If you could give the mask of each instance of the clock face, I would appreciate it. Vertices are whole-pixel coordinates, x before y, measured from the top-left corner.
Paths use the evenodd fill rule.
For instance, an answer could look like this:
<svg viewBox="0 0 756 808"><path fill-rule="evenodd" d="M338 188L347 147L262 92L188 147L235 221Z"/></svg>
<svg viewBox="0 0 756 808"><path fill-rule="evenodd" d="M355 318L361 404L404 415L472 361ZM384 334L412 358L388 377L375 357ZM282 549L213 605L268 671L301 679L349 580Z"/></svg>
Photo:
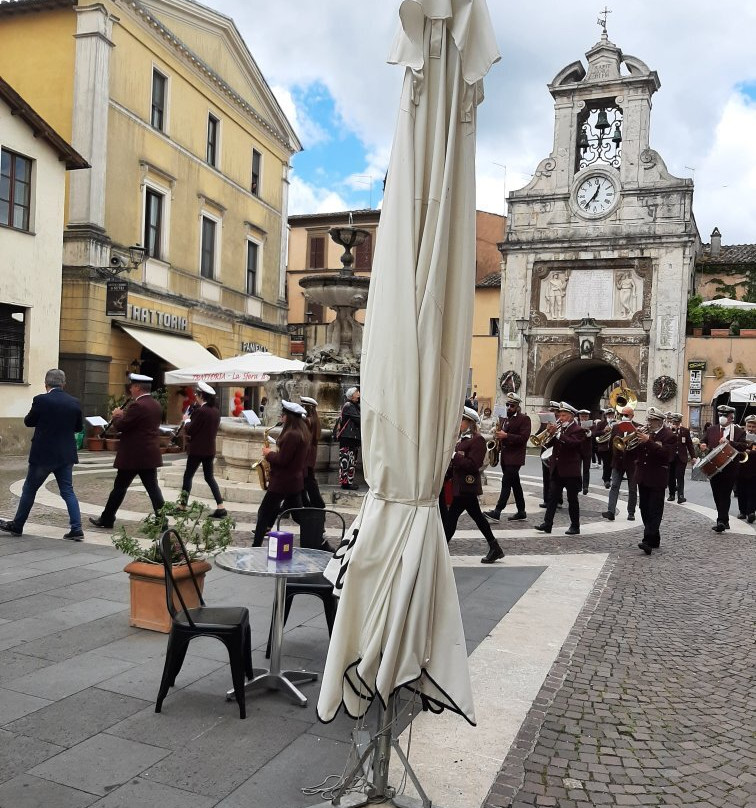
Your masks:
<svg viewBox="0 0 756 808"><path fill-rule="evenodd" d="M582 213L590 215L600 215L609 211L613 206L617 198L617 190L613 182L603 175L593 175L583 180L578 187L576 193L576 202L579 209Z"/></svg>

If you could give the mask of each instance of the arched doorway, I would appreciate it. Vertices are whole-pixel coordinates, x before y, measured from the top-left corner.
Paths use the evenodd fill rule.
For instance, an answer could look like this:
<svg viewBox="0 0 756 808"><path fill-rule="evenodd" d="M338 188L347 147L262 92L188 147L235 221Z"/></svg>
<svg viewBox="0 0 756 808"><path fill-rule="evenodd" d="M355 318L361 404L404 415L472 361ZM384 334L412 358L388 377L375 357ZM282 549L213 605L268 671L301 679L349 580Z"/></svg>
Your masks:
<svg viewBox="0 0 756 808"><path fill-rule="evenodd" d="M596 359L583 360L577 359L565 364L552 376L545 392L547 400L565 401L580 409L598 410L602 404L601 397L608 387L623 378L622 373L609 363Z"/></svg>

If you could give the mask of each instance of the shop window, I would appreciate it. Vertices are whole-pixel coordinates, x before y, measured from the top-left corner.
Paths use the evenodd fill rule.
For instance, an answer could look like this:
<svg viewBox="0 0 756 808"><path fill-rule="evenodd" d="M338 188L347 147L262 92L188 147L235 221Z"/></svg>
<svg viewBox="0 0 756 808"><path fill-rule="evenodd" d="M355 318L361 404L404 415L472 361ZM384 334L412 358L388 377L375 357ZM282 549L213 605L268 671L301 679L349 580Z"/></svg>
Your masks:
<svg viewBox="0 0 756 808"><path fill-rule="evenodd" d="M308 323L324 323L324 305L309 301L306 313L306 319Z"/></svg>
<svg viewBox="0 0 756 808"><path fill-rule="evenodd" d="M262 157L261 153L255 149L253 149L252 156L252 166L251 189L251 193L256 196L260 196L261 169Z"/></svg>
<svg viewBox="0 0 756 808"><path fill-rule="evenodd" d="M257 295L257 282L259 251L259 246L257 243L247 240L246 284L246 291L247 295L253 296Z"/></svg>
<svg viewBox="0 0 756 808"><path fill-rule="evenodd" d="M218 155L218 144L220 124L219 120L211 114L208 114L207 137L206 162L210 165L216 167Z"/></svg>
<svg viewBox="0 0 756 808"><path fill-rule="evenodd" d="M19 383L24 381L25 338L27 314L27 310L19 307L0 303L0 382L14 382Z"/></svg>
<svg viewBox="0 0 756 808"><path fill-rule="evenodd" d="M369 234L363 243L356 247L355 254L354 269L363 270L370 270L372 265L372 234Z"/></svg>
<svg viewBox="0 0 756 808"><path fill-rule="evenodd" d="M309 240L308 251L308 268L315 269L320 269L325 268L325 236L311 236Z"/></svg>
<svg viewBox="0 0 756 808"><path fill-rule="evenodd" d="M32 160L21 155L5 149L0 149L0 225L26 231L30 230L31 193Z"/></svg>
<svg viewBox="0 0 756 808"><path fill-rule="evenodd" d="M148 187L145 197L144 243L147 257L162 259L163 218L163 211L164 195Z"/></svg>
<svg viewBox="0 0 756 808"><path fill-rule="evenodd" d="M167 77L155 69L153 69L152 80L152 90L151 113L150 123L152 127L160 131L165 131L165 119L167 88Z"/></svg>
<svg viewBox="0 0 756 808"><path fill-rule="evenodd" d="M202 216L201 243L201 258L200 265L201 275L203 278L212 279L215 277L215 260L217 223L212 219L206 216Z"/></svg>

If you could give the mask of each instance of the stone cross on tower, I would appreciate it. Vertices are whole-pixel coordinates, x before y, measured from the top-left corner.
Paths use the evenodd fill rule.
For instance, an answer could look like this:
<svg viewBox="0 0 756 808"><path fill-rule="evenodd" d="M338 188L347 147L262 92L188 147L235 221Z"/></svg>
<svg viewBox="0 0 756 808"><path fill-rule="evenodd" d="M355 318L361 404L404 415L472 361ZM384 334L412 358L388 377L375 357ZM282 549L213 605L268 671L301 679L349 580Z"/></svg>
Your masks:
<svg viewBox="0 0 756 808"><path fill-rule="evenodd" d="M604 11L600 12L597 24L601 26L603 30L603 34L607 36L607 18L608 14L612 12L605 6Z"/></svg>

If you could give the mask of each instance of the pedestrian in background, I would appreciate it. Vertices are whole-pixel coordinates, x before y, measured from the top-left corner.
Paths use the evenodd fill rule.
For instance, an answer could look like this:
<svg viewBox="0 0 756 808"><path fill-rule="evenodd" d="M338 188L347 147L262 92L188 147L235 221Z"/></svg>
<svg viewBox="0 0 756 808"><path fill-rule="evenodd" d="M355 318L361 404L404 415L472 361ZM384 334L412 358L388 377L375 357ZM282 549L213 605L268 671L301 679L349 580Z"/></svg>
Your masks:
<svg viewBox="0 0 756 808"><path fill-rule="evenodd" d="M346 392L346 401L342 408L338 424L339 460L339 481L341 489L354 490L360 488L354 481L356 462L361 442L360 392L357 387L350 387Z"/></svg>
<svg viewBox="0 0 756 808"><path fill-rule="evenodd" d="M0 520L0 529L13 535L21 536L38 491L50 474L54 474L61 497L67 506L71 529L63 538L82 542L83 536L79 503L73 490L72 479L72 466L78 462L75 434L83 429L83 418L79 401L64 391L66 380L65 373L59 369L50 369L45 376L46 393L34 396L31 409L24 419L25 426L34 428L28 463L28 470L15 516L9 521Z"/></svg>

